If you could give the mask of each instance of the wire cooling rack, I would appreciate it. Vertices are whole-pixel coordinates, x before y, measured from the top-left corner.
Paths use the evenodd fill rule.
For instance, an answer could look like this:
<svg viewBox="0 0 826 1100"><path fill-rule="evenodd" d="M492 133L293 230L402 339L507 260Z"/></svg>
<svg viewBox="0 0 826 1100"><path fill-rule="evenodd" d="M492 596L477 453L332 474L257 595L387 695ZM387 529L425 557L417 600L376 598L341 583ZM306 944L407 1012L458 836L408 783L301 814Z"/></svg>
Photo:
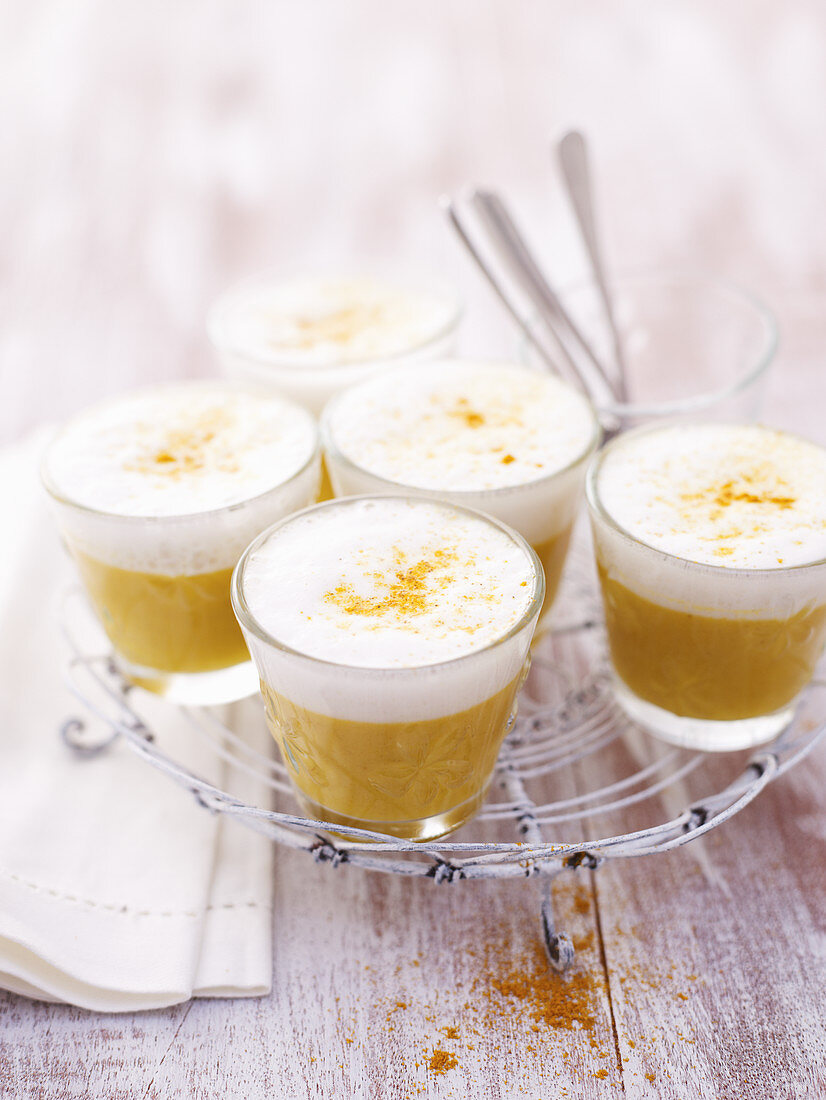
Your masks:
<svg viewBox="0 0 826 1100"><path fill-rule="evenodd" d="M604 860L646 856L682 846L719 826L755 799L762 789L804 757L826 733L826 680L817 679L805 693L792 724L774 741L748 757L745 753L724 754L729 774L721 781L721 757L665 746L635 727L613 704L598 606L586 562L575 561L554 612L557 625L535 649L531 674L521 698L519 715L502 747L487 802L476 818L455 835L422 844L304 817L300 812L286 771L265 728L262 707L257 697L228 708L175 708L133 687L119 672L110 654L82 639L89 612L79 592L67 597L62 622L70 647L67 680L86 714L65 720L60 733L70 748L84 755L97 755L119 739L142 759L188 790L207 811L225 814L281 844L308 852L318 863L429 878L437 884L454 884L482 878L540 876L543 880L541 919L549 960L559 971L568 968L575 954L569 936L555 930L550 885L555 874L578 867L597 868ZM188 753L164 732L163 707L187 732Z"/></svg>

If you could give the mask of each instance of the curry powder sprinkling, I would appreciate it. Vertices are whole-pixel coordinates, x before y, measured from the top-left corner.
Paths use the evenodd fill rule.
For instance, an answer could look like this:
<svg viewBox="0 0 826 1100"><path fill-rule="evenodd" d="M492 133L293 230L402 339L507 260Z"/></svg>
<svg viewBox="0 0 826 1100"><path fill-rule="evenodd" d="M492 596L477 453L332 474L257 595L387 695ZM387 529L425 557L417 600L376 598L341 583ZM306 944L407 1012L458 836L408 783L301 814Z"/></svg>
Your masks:
<svg viewBox="0 0 826 1100"><path fill-rule="evenodd" d="M363 332L375 327L380 327L385 321L385 310L379 305L356 304L317 315L298 316L294 322L297 333L293 340L281 338L272 342L276 348L288 347L310 349L323 342L341 345L346 345Z"/></svg>
<svg viewBox="0 0 826 1100"><path fill-rule="evenodd" d="M166 478L175 479L207 469L216 469L230 474L238 471L237 457L224 444L221 437L231 421L228 415L223 409L213 409L204 413L185 426L168 429L159 443L155 431L147 427L147 433L149 445L145 453L126 465L128 470L144 474L157 474Z"/></svg>
<svg viewBox="0 0 826 1100"><path fill-rule="evenodd" d="M449 415L462 421L465 426L473 429L478 428L486 423L486 419L484 415L473 409L469 405L467 398L459 398L455 409L449 410Z"/></svg>
<svg viewBox="0 0 826 1100"><path fill-rule="evenodd" d="M744 472L736 478L715 482L698 491L682 493L682 502L691 509L698 506L708 510L710 520L717 521L723 518L734 505L756 505L763 509L789 510L795 505L797 498L789 494L788 484L771 469L756 468L751 472Z"/></svg>
<svg viewBox="0 0 826 1100"><path fill-rule="evenodd" d="M378 575L376 579L379 591L369 595L359 595L350 583L341 583L324 595L323 600L350 615L368 616L399 615L417 615L424 614L431 610L433 593L453 583L454 578L451 574L443 572L449 562L456 560L456 555L439 547L426 558L406 567L397 559L397 568L388 576Z"/></svg>

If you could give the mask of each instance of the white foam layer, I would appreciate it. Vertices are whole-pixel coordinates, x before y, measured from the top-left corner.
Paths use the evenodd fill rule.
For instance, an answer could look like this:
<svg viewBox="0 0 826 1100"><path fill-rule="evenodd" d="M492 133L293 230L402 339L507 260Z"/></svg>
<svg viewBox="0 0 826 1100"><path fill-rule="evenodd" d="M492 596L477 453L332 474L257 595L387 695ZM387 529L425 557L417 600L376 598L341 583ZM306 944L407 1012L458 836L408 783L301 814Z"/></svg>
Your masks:
<svg viewBox="0 0 826 1100"><path fill-rule="evenodd" d="M534 544L553 537L572 522L583 472L569 469L572 463L584 459L596 442L597 426L591 406L580 394L556 378L511 364L450 360L401 368L388 375L372 378L341 395L326 411L323 428L333 482L338 494L393 490L394 485L435 494L490 512L515 527Z"/></svg>
<svg viewBox="0 0 826 1100"><path fill-rule="evenodd" d="M422 720L459 712L494 695L521 674L538 610L538 582L532 557L524 545L485 519L434 501L365 498L335 502L312 510L277 528L245 558L241 584L249 614L269 636L299 653L281 650L244 631L261 675L273 690L312 711L348 720L390 722ZM522 621L522 627L500 645L491 646ZM332 663L319 665L311 657Z"/></svg>
<svg viewBox="0 0 826 1100"><path fill-rule="evenodd" d="M308 413L275 395L220 382L196 382L137 392L106 402L77 417L62 432L49 450L45 467L50 482L59 495L77 504L118 515L159 516L192 514L234 505L264 492L294 476L309 459L316 447L316 428Z"/></svg>
<svg viewBox="0 0 826 1100"><path fill-rule="evenodd" d="M457 318L457 301L446 291L407 287L363 277L358 278L305 278L284 282L262 280L240 286L220 300L210 318L210 335L219 348L253 359L302 367L348 364L392 357L411 351L441 336Z"/></svg>
<svg viewBox="0 0 826 1100"><path fill-rule="evenodd" d="M508 632L526 612L534 593L534 564L521 544L485 519L430 502L374 499L351 501L314 510L279 528L249 556L244 573L244 592L250 612L268 634L289 647L323 660L370 668L415 667L449 660L485 647Z"/></svg>
<svg viewBox="0 0 826 1100"><path fill-rule="evenodd" d="M186 383L137 392L102 404L72 420L51 445L44 464L44 477L57 503L61 526L72 547L94 558L123 568L162 573L195 573L233 566L245 546L263 527L316 499L319 471L317 429L311 416L303 408L257 388L216 381Z"/></svg>
<svg viewBox="0 0 826 1100"><path fill-rule="evenodd" d="M706 424L673 426L629 436L611 449L601 464L597 489L604 508L622 528L650 545L691 561L732 568L772 569L826 559L826 450L802 439L763 426Z"/></svg>
<svg viewBox="0 0 826 1100"><path fill-rule="evenodd" d="M826 558L826 451L807 441L760 425L670 425L623 436L606 452L589 489L620 529L615 529L592 510L596 550L601 566L615 579L655 603L704 615L784 619L803 609L826 601L826 566L795 568Z"/></svg>
<svg viewBox="0 0 826 1100"><path fill-rule="evenodd" d="M456 360L418 365L368 380L342 395L330 410L325 422L334 446L350 461L383 478L405 485L447 491L480 491L510 487L536 481L566 467L586 451L595 433L594 413L585 398L557 378L514 365Z"/></svg>

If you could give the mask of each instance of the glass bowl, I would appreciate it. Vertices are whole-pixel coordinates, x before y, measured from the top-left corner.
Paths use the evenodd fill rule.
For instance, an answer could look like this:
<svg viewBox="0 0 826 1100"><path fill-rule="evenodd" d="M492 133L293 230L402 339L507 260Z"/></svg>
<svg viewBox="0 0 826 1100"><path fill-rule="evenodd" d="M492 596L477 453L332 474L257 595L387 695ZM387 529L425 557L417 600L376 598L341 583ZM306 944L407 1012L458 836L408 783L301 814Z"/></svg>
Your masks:
<svg viewBox="0 0 826 1100"><path fill-rule="evenodd" d="M610 280L614 313L624 352L629 399L625 403L598 393L592 396L605 426L626 428L653 418L703 415L704 419L751 420L760 414L766 373L777 349L778 333L774 315L749 292L728 281L696 272L655 271L621 276ZM602 363L613 365L613 342L595 283L584 283L560 293L565 306ZM535 366L541 362L536 350L524 339L522 357Z"/></svg>

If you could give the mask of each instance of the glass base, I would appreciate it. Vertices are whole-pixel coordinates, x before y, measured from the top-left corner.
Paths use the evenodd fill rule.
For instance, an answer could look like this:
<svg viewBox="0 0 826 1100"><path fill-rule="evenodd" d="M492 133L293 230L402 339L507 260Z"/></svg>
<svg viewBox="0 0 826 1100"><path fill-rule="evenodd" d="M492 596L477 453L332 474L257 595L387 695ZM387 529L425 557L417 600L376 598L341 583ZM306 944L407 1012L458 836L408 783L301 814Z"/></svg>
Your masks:
<svg viewBox="0 0 826 1100"><path fill-rule="evenodd" d="M456 830L474 816L484 803L487 793L486 787L482 792L445 812L421 819L401 821L381 821L363 820L340 814L309 799L299 791L296 792L302 806L308 817L355 828L384 833L400 839L421 842L434 840Z"/></svg>
<svg viewBox="0 0 826 1100"><path fill-rule="evenodd" d="M133 665L116 656L117 666L131 683L177 704L186 705L215 705L234 702L255 694L259 687L258 674L251 660L226 668L204 672L182 673L164 672Z"/></svg>
<svg viewBox="0 0 826 1100"><path fill-rule="evenodd" d="M730 751L752 747L774 739L790 724L794 715L794 704L768 715L751 718L722 721L700 719L675 715L638 697L615 675L613 682L616 699L625 714L643 729L659 739L674 745L707 752Z"/></svg>

